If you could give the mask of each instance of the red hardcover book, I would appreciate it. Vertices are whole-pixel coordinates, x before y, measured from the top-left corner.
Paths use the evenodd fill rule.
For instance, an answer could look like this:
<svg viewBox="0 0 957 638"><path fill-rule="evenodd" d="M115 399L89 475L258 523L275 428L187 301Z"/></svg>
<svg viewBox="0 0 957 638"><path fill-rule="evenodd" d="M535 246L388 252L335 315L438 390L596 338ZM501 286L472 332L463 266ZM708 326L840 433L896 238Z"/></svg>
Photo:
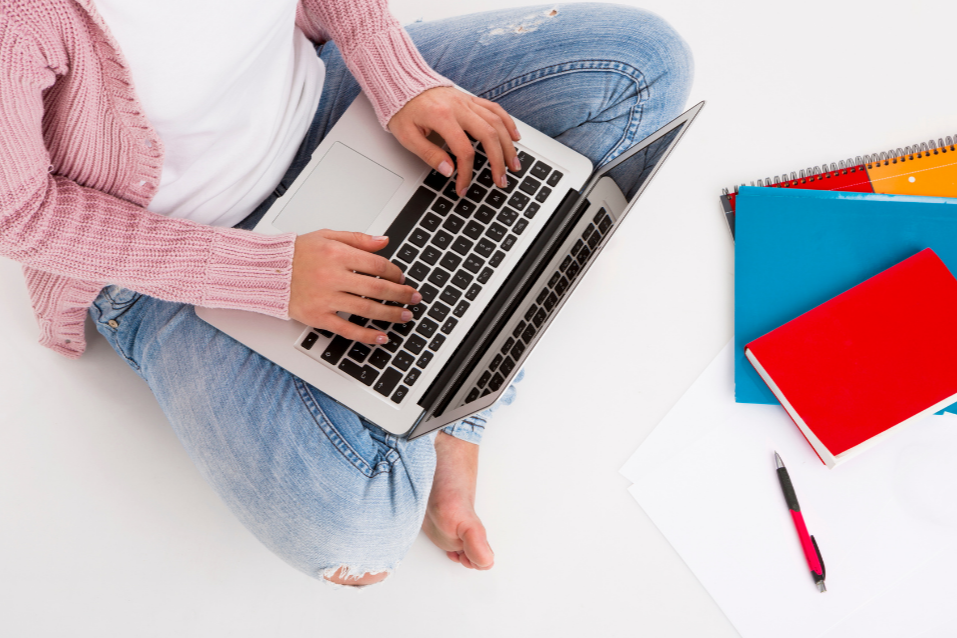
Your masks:
<svg viewBox="0 0 957 638"><path fill-rule="evenodd" d="M927 248L746 345L745 354L779 400L828 468L853 456L893 431L957 401L957 280L932 250Z"/></svg>

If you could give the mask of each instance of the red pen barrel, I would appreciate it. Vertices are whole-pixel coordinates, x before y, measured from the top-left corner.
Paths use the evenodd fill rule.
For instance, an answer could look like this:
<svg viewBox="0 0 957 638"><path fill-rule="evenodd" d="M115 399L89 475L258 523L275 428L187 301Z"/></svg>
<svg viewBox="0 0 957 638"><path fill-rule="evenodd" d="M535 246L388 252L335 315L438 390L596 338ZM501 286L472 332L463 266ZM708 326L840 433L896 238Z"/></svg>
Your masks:
<svg viewBox="0 0 957 638"><path fill-rule="evenodd" d="M820 562L815 548L808 532L801 512L789 509L796 529L808 564L812 572L819 575L823 575L823 569Z"/></svg>

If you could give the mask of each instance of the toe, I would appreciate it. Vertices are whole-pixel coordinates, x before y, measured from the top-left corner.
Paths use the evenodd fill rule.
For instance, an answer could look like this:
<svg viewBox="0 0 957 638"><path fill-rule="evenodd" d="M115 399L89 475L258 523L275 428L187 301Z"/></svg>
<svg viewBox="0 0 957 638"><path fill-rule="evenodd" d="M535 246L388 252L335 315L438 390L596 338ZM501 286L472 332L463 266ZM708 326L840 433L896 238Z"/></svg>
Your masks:
<svg viewBox="0 0 957 638"><path fill-rule="evenodd" d="M463 541L464 553L463 558L467 557L468 561L477 569L483 570L492 568L494 561L494 553L488 543L484 526L476 519L475 524L464 530L461 536Z"/></svg>

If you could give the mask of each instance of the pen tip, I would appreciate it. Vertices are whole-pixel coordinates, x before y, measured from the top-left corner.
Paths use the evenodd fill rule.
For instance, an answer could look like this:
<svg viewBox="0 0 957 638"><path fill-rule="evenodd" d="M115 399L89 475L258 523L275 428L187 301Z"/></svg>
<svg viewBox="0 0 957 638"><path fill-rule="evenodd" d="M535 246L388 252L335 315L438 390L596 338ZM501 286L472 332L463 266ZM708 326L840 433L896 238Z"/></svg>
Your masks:
<svg viewBox="0 0 957 638"><path fill-rule="evenodd" d="M784 463L779 454L775 451L775 454L774 452L776 467L779 469L784 467Z"/></svg>
<svg viewBox="0 0 957 638"><path fill-rule="evenodd" d="M827 590L825 584L823 580L817 582L817 586L819 590L820 593L825 593Z"/></svg>

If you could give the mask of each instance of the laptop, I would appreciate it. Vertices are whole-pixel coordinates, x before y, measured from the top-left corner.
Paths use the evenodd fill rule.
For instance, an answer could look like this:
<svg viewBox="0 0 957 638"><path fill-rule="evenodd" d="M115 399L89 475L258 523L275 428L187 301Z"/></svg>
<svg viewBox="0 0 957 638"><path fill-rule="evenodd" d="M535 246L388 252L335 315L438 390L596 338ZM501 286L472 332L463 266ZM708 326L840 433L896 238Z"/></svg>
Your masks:
<svg viewBox="0 0 957 638"><path fill-rule="evenodd" d="M390 433L414 439L483 410L500 397L595 259L705 103L701 102L597 171L585 157L518 120L520 173L509 172L507 188L495 186L487 161L477 141L472 181L464 198L454 192L455 174L448 178L431 169L379 126L370 101L361 93L314 152L311 162L253 229L263 234L304 233L326 228L389 236L389 245L379 253L397 264L424 300L411 308L413 320L399 325L340 313L351 322L383 330L391 340L385 345L368 345L301 324L247 311L197 308L198 316Z"/></svg>

